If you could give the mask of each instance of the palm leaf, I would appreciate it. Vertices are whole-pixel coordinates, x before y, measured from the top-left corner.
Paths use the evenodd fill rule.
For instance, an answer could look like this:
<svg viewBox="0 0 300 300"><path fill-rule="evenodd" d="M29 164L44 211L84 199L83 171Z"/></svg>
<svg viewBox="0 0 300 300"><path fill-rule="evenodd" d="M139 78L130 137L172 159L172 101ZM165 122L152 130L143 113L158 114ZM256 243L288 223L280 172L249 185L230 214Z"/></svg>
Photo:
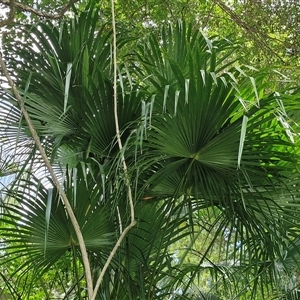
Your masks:
<svg viewBox="0 0 300 300"><path fill-rule="evenodd" d="M265 84L260 73L256 78L254 73L247 75L250 70L238 68L238 72L229 69L228 57L225 52L222 59L222 49L227 49L221 41L211 41L199 34L192 41L190 30L180 24L174 29L170 26L167 33L158 38L152 35L140 48L139 53L142 64L137 74L152 74L144 83L150 95L155 94L154 112L148 129L143 151L147 151L152 154L153 162L147 154L146 160L152 169L152 173L144 185L144 199L179 198L185 195L184 201L193 201L193 206L200 208L217 207L224 221L217 231L219 236L224 234L224 227L228 227L233 241L240 241L243 246L232 253L228 242L226 250L227 260L231 251L234 258L248 265L244 270L246 277L255 275L252 283L255 291L267 283L274 269L276 259L283 260L282 249L288 244L293 244L293 237L287 238L293 223L296 228L299 221L297 216L290 217L291 212L281 201L281 192L289 194L295 206L299 205L299 200L292 191L288 176L294 170L298 160L296 130L289 122L288 111L291 98L290 94L265 93ZM222 70L222 63L226 60L226 68ZM152 54L142 58L146 51ZM273 291L262 290L261 293L269 293ZM196 267L192 279L197 274ZM208 255L204 252L203 259ZM220 64L218 58L221 54Z"/></svg>
<svg viewBox="0 0 300 300"><path fill-rule="evenodd" d="M3 204L2 205L5 210L1 217L2 224L1 231L1 235L5 238L7 247L5 249L4 257L8 259L15 259L14 255L19 256L24 256L24 264L19 268L28 271L32 268L38 270L36 276L46 271L49 267L53 265L63 256L71 250L78 249L78 243L76 237L59 196L59 193L54 189L43 186L39 179L32 177L28 180L22 180L15 186L15 190L11 192L10 196L14 198L16 202ZM115 235L112 224L110 224L110 213L106 206L101 203L102 188L96 184L95 179L89 174L82 174L87 170L80 167L71 171L65 182L66 192L72 204L74 211L82 230L88 251L91 251L99 253L111 246L115 239Z"/></svg>

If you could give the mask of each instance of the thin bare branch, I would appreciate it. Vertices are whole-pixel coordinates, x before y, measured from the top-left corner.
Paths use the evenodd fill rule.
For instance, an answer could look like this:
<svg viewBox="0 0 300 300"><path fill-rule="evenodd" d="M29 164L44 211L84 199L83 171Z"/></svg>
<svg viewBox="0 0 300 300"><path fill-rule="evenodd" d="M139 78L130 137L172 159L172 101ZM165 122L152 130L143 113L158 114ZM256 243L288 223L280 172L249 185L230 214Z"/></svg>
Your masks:
<svg viewBox="0 0 300 300"><path fill-rule="evenodd" d="M95 300L97 293L98 290L101 284L106 271L112 260L117 251L117 250L120 246L123 240L131 228L132 228L136 225L136 221L134 221L127 226L119 237L117 242L116 243L107 260L103 268L102 269L96 284L94 289L94 293L91 299L89 300Z"/></svg>
<svg viewBox="0 0 300 300"><path fill-rule="evenodd" d="M90 265L86 248L82 233L71 205L65 193L64 193L60 183L53 169L51 164L41 143L38 135L35 129L28 113L24 105L24 102L12 79L0 54L0 67L10 86L14 95L17 100L30 131L33 138L41 155L46 166L58 191L60 191L60 195L64 204L73 226L77 237L80 249L82 256L86 279L87 285L88 294L88 298L91 299L93 292L93 285L91 273Z"/></svg>
<svg viewBox="0 0 300 300"><path fill-rule="evenodd" d="M20 3L22 2L17 2L10 0L0 0L0 3L5 5L7 6L11 6L11 2L14 2L14 9L17 8L25 12L29 12L37 16L42 17L49 19L61 19L71 6L71 5L80 1L81 0L76 0L70 1L61 8L58 13L55 13L53 14L39 10L27 5ZM4 22L8 20L8 19L5 20L1 22Z"/></svg>
<svg viewBox="0 0 300 300"><path fill-rule="evenodd" d="M115 19L114 6L114 0L111 0L112 12L113 35L113 47L114 79L114 115L115 119L116 133L119 149L121 153L121 158L123 166L125 181L127 187L128 193L128 197L130 209L131 223L135 223L135 219L134 206L132 192L129 178L127 165L126 162L125 157L122 150L123 148L120 133L118 117L118 112L117 89L117 52L116 29Z"/></svg>
<svg viewBox="0 0 300 300"><path fill-rule="evenodd" d="M128 191L128 197L130 209L131 223L135 222L134 211L134 207L131 187L129 178L127 165L126 162L124 155L122 151L123 147L121 139L120 132L118 117L118 110L117 89L117 55L116 34L115 16L114 11L114 0L111 0L112 12L113 35L113 59L114 67L113 65L114 73L114 113L115 119L116 135L120 152L121 152L121 158L123 166L125 181Z"/></svg>
<svg viewBox="0 0 300 300"><path fill-rule="evenodd" d="M45 164L52 178L55 185L60 192L60 195L64 204L73 226L77 237L80 249L82 256L86 279L89 298L91 298L93 292L93 288L91 272L88 256L85 244L81 230L69 201L66 195L63 191L59 181L54 171L43 147L41 144L39 137L36 131L25 107L23 100L12 79L0 54L0 67L9 84L11 88L13 93L17 100L24 117L27 123L33 138L39 150ZM16 3L12 0L4 1L0 0L0 3L6 4L10 4L10 10L9 15L7 19L0 22L0 28L9 24L13 22L14 18L15 11L15 7L19 7L20 9L20 3ZM71 2L64 6L58 15L54 15L54 18L59 15L62 16L67 11L71 4ZM39 15L39 11L34 10L33 13ZM29 7L21 5L25 7L24 11L30 11L25 9ZM79 1L80 0L75 0L74 3Z"/></svg>
<svg viewBox="0 0 300 300"><path fill-rule="evenodd" d="M117 57L116 28L115 19L114 4L114 0L111 0L111 12L112 16L113 36L113 55L114 89L114 112L116 131L116 135L121 156L122 163L124 172L125 182L127 187L128 195L128 200L130 208L130 212L131 222L121 233L104 266L102 269L98 279L97 280L92 298L89 300L93 300L96 298L97 292L101 284L106 271L123 240L131 228L135 226L136 224L134 213L134 206L132 192L129 178L127 165L126 162L125 157L122 150L123 146L121 139L120 133L118 113L117 88ZM119 221L121 225L121 220L119 220Z"/></svg>

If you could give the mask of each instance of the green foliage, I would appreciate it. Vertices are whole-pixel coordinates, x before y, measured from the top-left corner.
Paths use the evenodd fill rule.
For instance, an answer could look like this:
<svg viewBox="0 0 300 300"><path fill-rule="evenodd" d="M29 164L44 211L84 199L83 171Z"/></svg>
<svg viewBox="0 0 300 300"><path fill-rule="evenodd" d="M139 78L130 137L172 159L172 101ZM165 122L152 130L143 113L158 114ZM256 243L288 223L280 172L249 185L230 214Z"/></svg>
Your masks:
<svg viewBox="0 0 300 300"><path fill-rule="evenodd" d="M289 284L299 270L299 235L298 148L297 88L277 92L267 80L268 71L238 65L239 49L235 43L213 36L209 38L195 27L195 23L180 21L175 25L164 25L162 30L133 39L119 23L118 33L118 114L124 148L120 152L116 144L113 100L111 28L99 16L102 10L91 2L85 11L74 11L75 17L58 23L41 22L33 26L20 26L23 41L4 44L4 53L30 116L66 193L82 230L92 268L93 280L97 279L120 233L130 222L124 171L121 166L123 153L126 159L134 200L137 225L129 232L105 274L96 299L266 299L286 291L292 295L297 286ZM0 115L3 170L13 165L17 175L11 186L5 191L6 199L1 202L0 232L3 243L1 258L3 289L23 299L50 297L60 294L62 299L83 299L85 295L85 280L77 239L60 197L42 164L14 98L9 91L2 89Z"/></svg>

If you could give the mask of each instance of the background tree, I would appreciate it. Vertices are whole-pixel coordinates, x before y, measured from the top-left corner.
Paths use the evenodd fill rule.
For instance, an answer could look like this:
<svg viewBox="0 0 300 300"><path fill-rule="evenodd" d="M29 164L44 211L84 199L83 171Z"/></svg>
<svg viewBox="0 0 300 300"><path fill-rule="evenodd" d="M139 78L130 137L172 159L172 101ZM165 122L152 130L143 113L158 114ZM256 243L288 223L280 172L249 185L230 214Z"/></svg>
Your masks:
<svg viewBox="0 0 300 300"><path fill-rule="evenodd" d="M203 1L199 0L179 1L166 0L160 1L120 1L116 4L116 10L117 20L132 31L144 31L148 29L154 30L164 24L182 19L192 22L205 31L225 37L232 35L241 39L243 47L243 54L239 56L247 63L260 67L275 64L292 68L294 73L298 70L292 67L295 63L299 63L298 39L299 1L248 1L227 1L215 0ZM62 17L73 4L83 9L88 1L53 1L36 1L14 1L16 19L25 22L35 22L37 17L58 18ZM97 4L101 9L101 17L110 20L111 16L109 2L102 2ZM0 3L3 9L9 5L10 0L2 0Z"/></svg>

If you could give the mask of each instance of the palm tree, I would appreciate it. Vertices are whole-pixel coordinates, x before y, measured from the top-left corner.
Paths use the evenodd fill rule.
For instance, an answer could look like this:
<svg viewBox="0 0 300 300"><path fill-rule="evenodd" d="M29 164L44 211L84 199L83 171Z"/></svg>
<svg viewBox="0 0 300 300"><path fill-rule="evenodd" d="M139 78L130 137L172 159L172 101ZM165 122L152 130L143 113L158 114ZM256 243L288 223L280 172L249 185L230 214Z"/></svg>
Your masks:
<svg viewBox="0 0 300 300"><path fill-rule="evenodd" d="M297 163L296 133L288 126L289 120L288 113L282 104L293 105L289 96L276 93L264 94L265 87L261 73L253 74L257 79L255 84L252 77L245 77L245 72L228 61L230 52L221 53L228 47L232 49L232 45L216 41L207 41L198 31L193 31L191 26L179 23L175 29L162 30L161 41L153 35L140 49L140 61L145 70L141 78L147 78L147 85L156 102L152 113L151 124L147 139L149 147L148 152L153 155L153 175L147 183L149 186L147 192L149 196L176 197L182 200L187 207L200 210L214 208L214 216L220 223L215 223L216 233L224 236L228 229L227 245L224 250L226 261L232 261L235 268L253 278L253 296L258 286L268 285L274 278L276 263L284 257L286 252L290 253L282 244L290 244L290 238L295 242L298 238L297 230L290 232L291 228L297 223L297 212L293 211L297 202L297 193L294 189L298 176L295 167ZM191 277L196 276L200 269L194 266ZM241 246L234 249L229 249L238 242ZM207 250L214 246L215 238ZM204 254L199 264L207 258ZM190 218L192 224L194 219L192 214ZM266 291L262 288L262 296Z"/></svg>
<svg viewBox="0 0 300 300"><path fill-rule="evenodd" d="M214 299L215 295L233 299L266 298L282 290L284 286L279 277L284 273L288 281L294 274L298 256L298 174L297 170L298 142L295 123L291 123L290 112L295 110L295 90L278 93L270 90L263 72L237 66L236 44L214 37L208 38L190 25L180 22L174 26L170 25L142 39L133 39L120 27L118 38L119 61L118 80L118 114L124 148L119 152L116 142L113 108L113 84L110 25L99 23L99 12L91 3L83 13L75 12L75 17L59 24L43 22L34 26L22 28L23 42L6 44L4 53L31 118L66 192L82 230L92 269L93 279L96 280L120 232L130 222L124 171L121 166L122 153L126 158L130 180L134 195L137 226L130 231L112 261L97 295L99 299ZM19 172L2 205L0 233L4 240L2 260L5 265L19 262L14 272L5 275L7 289L24 299L35 294L35 286L42 286L47 299L54 293L63 293L62 299L81 299L85 297L85 280L77 238L56 189L47 172L42 170L40 155L36 150L26 124L22 120L15 99L8 90L3 90L0 102L6 113L1 113L1 140L6 148L14 149L15 163ZM210 279L212 283L204 287L201 278ZM135 48L127 45L135 42ZM47 280L50 275L54 283Z"/></svg>

